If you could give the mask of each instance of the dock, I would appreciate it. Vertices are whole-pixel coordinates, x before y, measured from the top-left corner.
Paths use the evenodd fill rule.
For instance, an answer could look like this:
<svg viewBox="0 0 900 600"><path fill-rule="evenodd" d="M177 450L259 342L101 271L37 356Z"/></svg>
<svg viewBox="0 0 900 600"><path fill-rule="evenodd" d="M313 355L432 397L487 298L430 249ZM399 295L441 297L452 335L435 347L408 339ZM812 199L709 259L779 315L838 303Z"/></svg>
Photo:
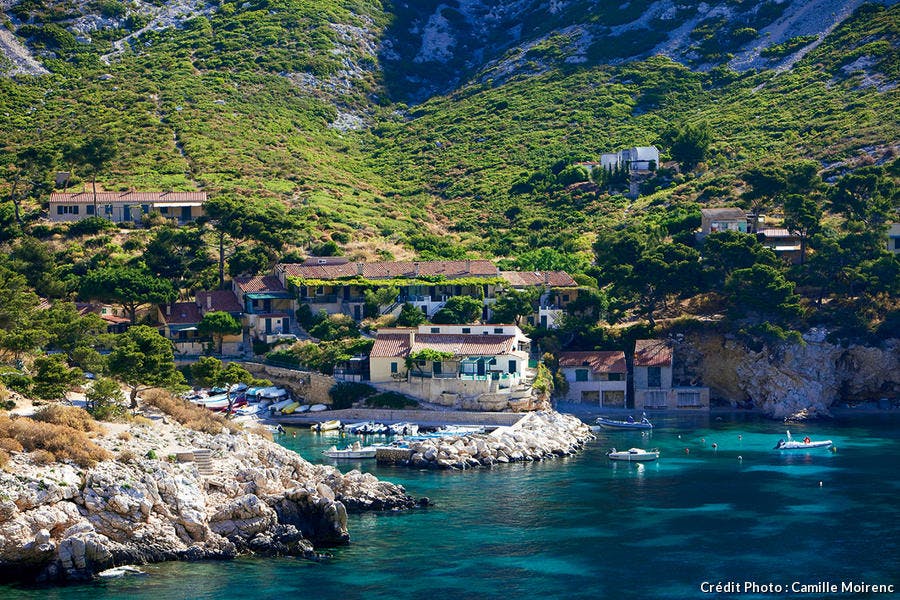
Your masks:
<svg viewBox="0 0 900 600"><path fill-rule="evenodd" d="M452 424L463 425L476 425L492 428L512 425L526 413L497 412L453 411L372 409L352 408L350 409L332 410L310 413L271 416L267 418L284 426L304 426L328 420L338 419L343 423L352 423L366 421L372 421L389 425L394 423L407 422L415 423L421 426L433 427Z"/></svg>

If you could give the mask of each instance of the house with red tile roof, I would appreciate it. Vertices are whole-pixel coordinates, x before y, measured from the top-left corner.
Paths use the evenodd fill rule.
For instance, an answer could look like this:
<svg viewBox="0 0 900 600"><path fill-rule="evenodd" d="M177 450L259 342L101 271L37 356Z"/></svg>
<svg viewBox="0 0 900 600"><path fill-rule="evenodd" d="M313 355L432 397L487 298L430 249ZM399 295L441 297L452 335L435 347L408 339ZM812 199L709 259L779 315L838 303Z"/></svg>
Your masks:
<svg viewBox="0 0 900 600"><path fill-rule="evenodd" d="M648 340L636 340L633 359L634 408L642 410L675 409L709 410L709 391L708 387L678 386L673 385L673 373L674 357L671 343L667 340L652 339Z"/></svg>
<svg viewBox="0 0 900 600"><path fill-rule="evenodd" d="M501 271L500 275L505 282L499 295L505 290L510 289L521 291L537 288L542 289L533 314L526 317L526 321L530 325L547 329L554 329L558 327L567 305L578 297L578 284L566 271ZM490 304L494 300L485 298L486 303Z"/></svg>
<svg viewBox="0 0 900 600"><path fill-rule="evenodd" d="M559 397L567 401L598 406L606 408L626 408L627 370L624 351L594 351L572 351L562 352L558 355L560 372L568 383L568 390Z"/></svg>
<svg viewBox="0 0 900 600"><path fill-rule="evenodd" d="M489 321L489 307L503 289L524 289L538 287L543 289L536 312L530 319L531 324L552 328L561 314L565 304L577 296L577 283L565 271L529 272L501 271L489 260L352 262L342 257L313 257L302 263L284 263L276 266L275 273L285 288L295 290L298 302L309 306L314 313L324 310L327 314L346 314L358 321L367 316L366 291L382 288L396 288L397 295L394 301L378 308L379 314L398 314L404 303L410 303L430 318L453 296L468 296L483 300L485 307L482 318Z"/></svg>
<svg viewBox="0 0 900 600"><path fill-rule="evenodd" d="M515 401L530 396L530 388L525 384L529 375L528 360L531 340L514 325L489 325L475 324L453 325L425 325L414 328L384 328L379 330L369 355L370 381L378 387L396 391L431 402L460 408L500 410Z"/></svg>
<svg viewBox="0 0 900 600"><path fill-rule="evenodd" d="M155 212L180 224L195 220L204 214L203 206L207 199L207 192L138 192L134 191L116 192L103 191L94 194L91 190L79 192L53 192L49 200L49 219L55 222L72 222L95 216L105 218L117 223L140 223L144 215Z"/></svg>
<svg viewBox="0 0 900 600"><path fill-rule="evenodd" d="M294 295L287 290L277 275L257 276L235 278L232 283L232 290L243 311L243 324L249 333L250 339L268 343L283 340L297 339L292 329L297 307Z"/></svg>
<svg viewBox="0 0 900 600"><path fill-rule="evenodd" d="M206 313L219 311L228 313L241 322L243 313L241 306L232 290L217 290L215 291L198 291L194 301L173 303L158 306L156 318L161 334L173 343L177 356L197 356L209 353L212 349L211 344L213 340L199 332L199 324ZM241 356L244 352L243 333L232 335L225 335L222 340L222 356Z"/></svg>

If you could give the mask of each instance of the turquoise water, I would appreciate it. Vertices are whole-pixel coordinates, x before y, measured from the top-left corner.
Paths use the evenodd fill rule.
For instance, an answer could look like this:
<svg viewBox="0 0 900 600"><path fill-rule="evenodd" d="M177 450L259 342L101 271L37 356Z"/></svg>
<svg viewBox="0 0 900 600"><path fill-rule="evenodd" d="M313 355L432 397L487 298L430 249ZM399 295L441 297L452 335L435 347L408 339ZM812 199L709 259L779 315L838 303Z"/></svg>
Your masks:
<svg viewBox="0 0 900 600"><path fill-rule="evenodd" d="M832 439L839 449L835 454L824 449L792 454L772 451L785 426L742 414L714 420L655 419L656 429L646 438L639 432L604 433L580 455L565 459L461 472L417 471L399 467L379 467L372 461L332 461L342 469L359 468L404 485L413 496L429 496L436 506L404 513L350 516L351 546L329 549L331 557L319 563L296 559L242 559L224 562L172 563L142 567L149 575L62 588L36 589L0 587L0 598L91 600L120 599L316 598L325 600L423 598L433 595L483 599L578 598L700 598L703 581L790 585L848 581L900 585L900 472L895 464L900 451L900 418L896 416L791 426L795 438ZM300 430L280 440L312 461L321 461L321 449L355 439ZM660 461L643 465L612 463L603 455L612 446L622 449L633 446L658 447L662 453ZM741 598L774 598L789 594L740 594Z"/></svg>

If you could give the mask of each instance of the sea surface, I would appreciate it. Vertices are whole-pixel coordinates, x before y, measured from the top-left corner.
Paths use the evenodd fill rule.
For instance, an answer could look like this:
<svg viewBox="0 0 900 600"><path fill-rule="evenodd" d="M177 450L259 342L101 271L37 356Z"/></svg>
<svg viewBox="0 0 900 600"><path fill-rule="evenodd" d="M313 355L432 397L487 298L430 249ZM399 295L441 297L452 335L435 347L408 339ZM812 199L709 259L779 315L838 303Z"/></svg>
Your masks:
<svg viewBox="0 0 900 600"><path fill-rule="evenodd" d="M887 598L900 596L900 415L864 416L789 426L794 438L833 439L838 451L780 452L772 449L785 432L785 425L752 415L730 414L714 417L656 417L654 432L601 432L582 454L569 458L458 472L416 470L376 465L374 461L324 460L320 451L333 444L344 445L357 438L290 429L279 441L312 461L338 465L344 471L357 468L405 486L414 497L428 496L436 505L403 513L350 515L351 545L324 550L331 556L319 562L290 558L246 558L220 562L174 563L144 566L145 575L116 578L83 585L50 588L0 587L0 598L53 600L288 599L346 600L361 599L650 599L718 597ZM894 585L895 594L790 592L819 582ZM642 465L609 462L604 453L611 447L624 449L635 446L661 449L660 461ZM704 582L738 585L738 593L705 593Z"/></svg>

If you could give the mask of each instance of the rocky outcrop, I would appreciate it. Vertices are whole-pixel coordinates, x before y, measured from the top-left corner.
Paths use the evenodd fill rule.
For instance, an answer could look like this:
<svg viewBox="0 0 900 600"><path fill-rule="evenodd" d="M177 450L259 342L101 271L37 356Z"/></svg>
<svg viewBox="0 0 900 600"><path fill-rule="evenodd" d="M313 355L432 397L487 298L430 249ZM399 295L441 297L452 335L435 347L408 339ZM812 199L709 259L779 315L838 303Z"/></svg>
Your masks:
<svg viewBox="0 0 900 600"><path fill-rule="evenodd" d="M710 387L712 397L736 404L750 403L773 418L785 418L802 412L810 416L827 415L834 404L840 401L863 401L878 398L900 398L900 340L890 340L882 347L853 346L845 347L828 343L822 331L812 331L804 335L804 344L784 344L753 349L739 340L711 335L690 335L676 339L675 355L683 374Z"/></svg>
<svg viewBox="0 0 900 600"><path fill-rule="evenodd" d="M435 438L410 443L407 458L401 462L410 466L421 468L462 469L514 462L535 461L574 454L582 448L585 442L594 438L589 427L575 417L554 412L536 412L527 414L511 426L498 428L489 434L475 434L466 436Z"/></svg>
<svg viewBox="0 0 900 600"><path fill-rule="evenodd" d="M95 441L112 451L120 450L119 460L102 462L86 470L64 463L34 464L29 453L16 453L0 476L0 573L15 573L16 578L43 580L80 580L110 567L179 559L227 558L246 552L316 556L314 546L347 543L347 510L387 510L413 507L417 504L401 487L355 471L345 475L332 467L312 465L293 452L257 436L245 433L210 435L188 430L174 424L131 427L129 435L99 437ZM169 451L174 430L180 445L211 450L213 474L201 476L194 463L178 463Z"/></svg>

